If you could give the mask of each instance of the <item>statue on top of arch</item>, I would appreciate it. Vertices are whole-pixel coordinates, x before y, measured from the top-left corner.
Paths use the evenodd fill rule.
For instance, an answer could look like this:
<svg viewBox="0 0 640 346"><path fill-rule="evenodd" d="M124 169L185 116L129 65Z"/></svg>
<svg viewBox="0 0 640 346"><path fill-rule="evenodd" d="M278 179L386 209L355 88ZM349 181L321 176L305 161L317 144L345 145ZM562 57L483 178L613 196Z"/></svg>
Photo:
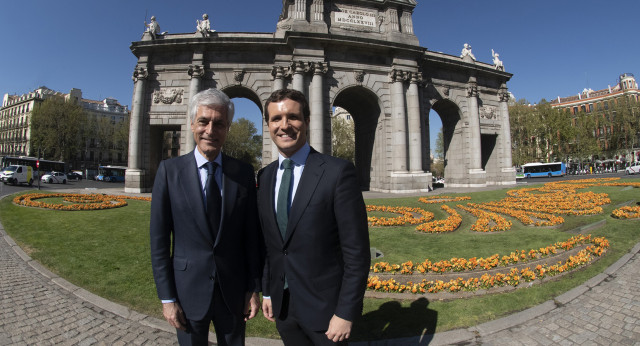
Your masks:
<svg viewBox="0 0 640 346"><path fill-rule="evenodd" d="M196 20L197 25L196 28L196 36L209 37L210 33L211 32L215 32L215 30L211 30L210 27L210 23L208 13L207 15L206 13L202 15L203 20L202 21L198 20Z"/></svg>
<svg viewBox="0 0 640 346"><path fill-rule="evenodd" d="M494 66L495 69L500 71L504 71L505 70L503 64L503 63L499 58L499 54L492 49L492 54Z"/></svg>
<svg viewBox="0 0 640 346"><path fill-rule="evenodd" d="M471 45L467 43L464 43L463 49L462 49L460 57L464 60L467 60L476 61L476 59L472 52L471 47Z"/></svg>

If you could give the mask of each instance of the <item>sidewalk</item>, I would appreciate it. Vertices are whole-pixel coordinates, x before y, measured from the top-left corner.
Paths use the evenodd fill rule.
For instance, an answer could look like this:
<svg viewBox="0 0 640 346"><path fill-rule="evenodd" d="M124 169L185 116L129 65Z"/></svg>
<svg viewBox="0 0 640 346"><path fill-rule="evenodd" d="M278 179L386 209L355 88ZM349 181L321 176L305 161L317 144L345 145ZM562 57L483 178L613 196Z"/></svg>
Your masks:
<svg viewBox="0 0 640 346"><path fill-rule="evenodd" d="M164 321L141 314L102 298L72 284L52 273L30 258L6 233L0 224L0 310L0 345L177 345L174 330ZM540 345L563 344L609 345L613 344L640 345L640 243L616 263L584 284L554 299L527 310L473 327L444 332L429 336L369 342L355 342L349 344L358 346L471 344L476 345ZM282 345L281 341L258 338L247 338L247 345ZM456 192L451 189L441 189L435 193ZM376 193L367 193L366 198L378 198ZM100 190L105 193L123 194L119 192Z"/></svg>

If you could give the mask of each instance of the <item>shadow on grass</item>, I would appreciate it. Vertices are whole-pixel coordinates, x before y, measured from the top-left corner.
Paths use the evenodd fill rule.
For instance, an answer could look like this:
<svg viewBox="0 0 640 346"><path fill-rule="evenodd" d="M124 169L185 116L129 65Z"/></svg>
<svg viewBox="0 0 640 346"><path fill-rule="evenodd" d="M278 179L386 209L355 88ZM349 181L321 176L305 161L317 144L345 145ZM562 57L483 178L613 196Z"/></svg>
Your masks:
<svg viewBox="0 0 640 346"><path fill-rule="evenodd" d="M392 338L415 338L411 343L418 345L428 345L432 339L435 332L437 321L437 311L428 308L429 302L426 298L420 298L410 303L409 307L403 307L401 303L397 301L391 301L381 304L379 309L365 314L355 321L354 326L350 340L355 341L367 341L382 340Z"/></svg>

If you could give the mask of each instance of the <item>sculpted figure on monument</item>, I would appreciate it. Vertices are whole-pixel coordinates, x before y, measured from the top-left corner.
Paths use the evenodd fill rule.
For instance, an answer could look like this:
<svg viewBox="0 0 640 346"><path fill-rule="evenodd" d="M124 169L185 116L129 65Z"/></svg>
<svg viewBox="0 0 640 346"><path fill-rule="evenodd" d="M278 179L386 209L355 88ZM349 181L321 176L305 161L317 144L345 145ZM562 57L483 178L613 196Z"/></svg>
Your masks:
<svg viewBox="0 0 640 346"><path fill-rule="evenodd" d="M471 46L467 43L465 43L461 53L461 55L460 57L464 59L466 57L468 57L474 61L476 61L476 59L471 50Z"/></svg>
<svg viewBox="0 0 640 346"><path fill-rule="evenodd" d="M159 24L156 20L155 16L152 16L150 21L151 22L147 24L145 20L145 25L148 29L146 31L150 33L151 37L155 40L160 33L161 33Z"/></svg>
<svg viewBox="0 0 640 346"><path fill-rule="evenodd" d="M282 11L279 17L279 21L282 21L288 19L288 13L289 1L287 0L283 0L282 3Z"/></svg>
<svg viewBox="0 0 640 346"><path fill-rule="evenodd" d="M492 55L493 59L494 67L496 70L504 71L504 68L503 63L499 58L499 54L497 53L492 49Z"/></svg>
<svg viewBox="0 0 640 346"><path fill-rule="evenodd" d="M204 37L209 37L209 33L216 30L211 30L210 27L210 23L209 18L207 14L203 14L202 18L204 19L202 21L198 20L196 20L197 25L196 32L197 34L201 34Z"/></svg>

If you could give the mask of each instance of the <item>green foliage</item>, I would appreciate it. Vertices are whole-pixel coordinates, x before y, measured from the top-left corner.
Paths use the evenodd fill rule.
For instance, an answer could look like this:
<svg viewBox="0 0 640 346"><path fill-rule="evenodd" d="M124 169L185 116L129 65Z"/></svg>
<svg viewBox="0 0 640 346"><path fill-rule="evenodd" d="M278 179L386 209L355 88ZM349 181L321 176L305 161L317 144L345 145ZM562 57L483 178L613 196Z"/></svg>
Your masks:
<svg viewBox="0 0 640 346"><path fill-rule="evenodd" d="M355 164L355 139L354 122L343 118L343 117L339 116L332 118L331 131L332 129L332 156L338 157L349 161Z"/></svg>
<svg viewBox="0 0 640 346"><path fill-rule="evenodd" d="M45 101L33 110L31 118L31 131L32 150L36 151L40 149L43 157L67 162L74 158L83 146L80 134L87 120L87 116L83 108L75 102L68 102L61 98L57 97L51 97Z"/></svg>
<svg viewBox="0 0 640 346"><path fill-rule="evenodd" d="M257 134L257 130L254 124L250 121L244 118L239 118L232 123L223 148L224 153L252 165L256 171L261 168L262 152L262 136Z"/></svg>

